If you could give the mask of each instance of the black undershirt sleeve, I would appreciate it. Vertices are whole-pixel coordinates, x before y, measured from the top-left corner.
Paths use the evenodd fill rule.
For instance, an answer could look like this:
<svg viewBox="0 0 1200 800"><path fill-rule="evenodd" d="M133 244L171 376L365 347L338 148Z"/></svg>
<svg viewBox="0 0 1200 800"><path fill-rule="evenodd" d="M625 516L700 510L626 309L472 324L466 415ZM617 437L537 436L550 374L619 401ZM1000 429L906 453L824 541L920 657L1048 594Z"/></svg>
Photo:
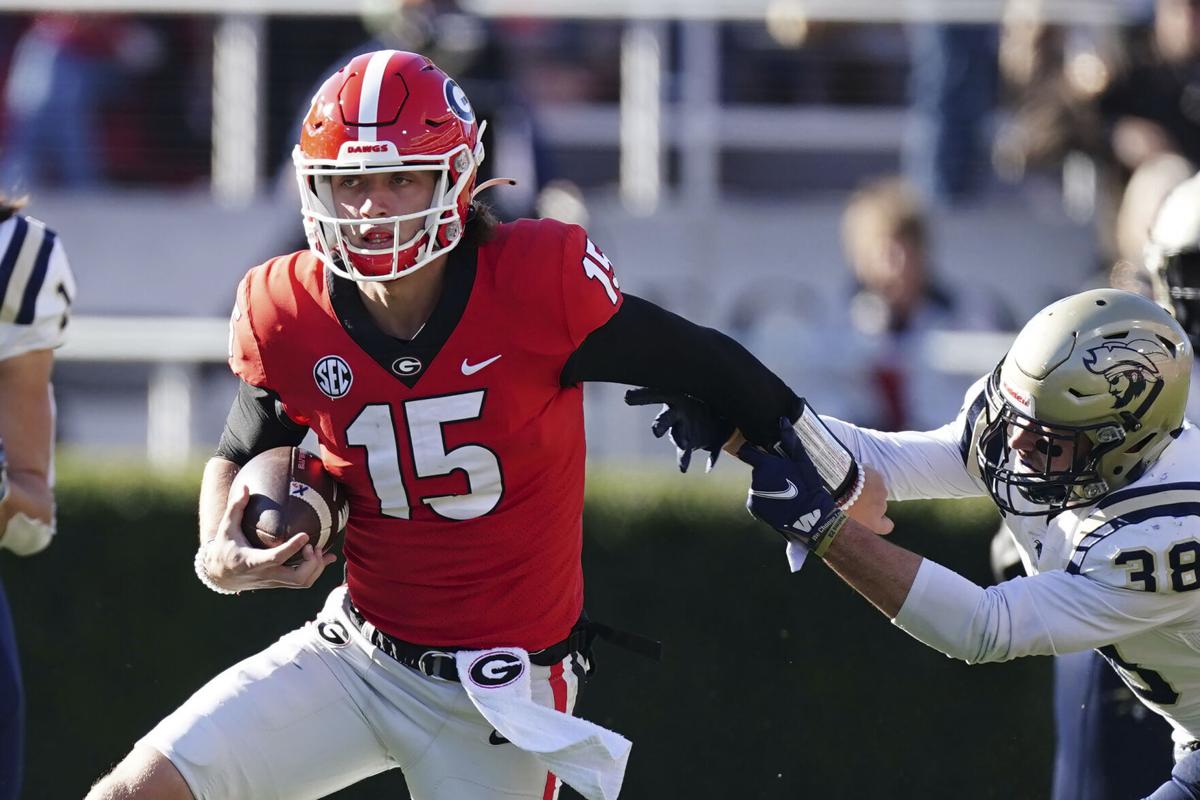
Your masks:
<svg viewBox="0 0 1200 800"><path fill-rule="evenodd" d="M685 393L705 402L736 425L751 442L767 447L779 439L778 419L784 415L794 420L800 408L798 395L740 344L718 330L699 326L648 301L626 293L621 309L604 325L592 332L569 358L559 379L564 387L586 381L615 382Z"/></svg>
<svg viewBox="0 0 1200 800"><path fill-rule="evenodd" d="M269 449L280 446L298 445L304 438L308 429L290 419L284 411L276 393L241 381L238 392L230 409L215 455L242 466L255 455Z"/></svg>

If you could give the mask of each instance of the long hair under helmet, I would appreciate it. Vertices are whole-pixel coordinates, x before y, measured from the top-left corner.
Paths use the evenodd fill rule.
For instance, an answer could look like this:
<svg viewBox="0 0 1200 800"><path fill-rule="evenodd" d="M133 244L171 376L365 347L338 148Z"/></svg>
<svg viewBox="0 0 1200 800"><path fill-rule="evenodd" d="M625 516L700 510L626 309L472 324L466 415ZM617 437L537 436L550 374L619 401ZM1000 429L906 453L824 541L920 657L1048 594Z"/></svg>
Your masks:
<svg viewBox="0 0 1200 800"><path fill-rule="evenodd" d="M358 281L385 281L408 275L453 249L463 239L478 168L484 157L481 135L486 123L478 124L470 102L458 84L424 56L404 51L384 50L358 55L319 88L301 128L300 140L293 153L306 235L312 252L336 274ZM337 175L430 171L438 173L430 207L417 212L370 219L372 226L393 226L390 243L378 249L356 247L347 240L346 230L363 223L363 219L340 216L332 197L332 180ZM401 224L418 219L423 221L416 233L405 241L400 240Z"/></svg>

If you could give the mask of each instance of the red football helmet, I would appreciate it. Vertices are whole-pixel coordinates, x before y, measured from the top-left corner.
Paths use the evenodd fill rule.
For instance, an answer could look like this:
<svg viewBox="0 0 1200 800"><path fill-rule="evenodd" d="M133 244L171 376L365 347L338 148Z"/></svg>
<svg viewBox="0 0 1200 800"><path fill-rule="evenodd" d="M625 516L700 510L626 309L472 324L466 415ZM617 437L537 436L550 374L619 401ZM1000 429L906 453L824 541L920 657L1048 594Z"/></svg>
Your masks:
<svg viewBox="0 0 1200 800"><path fill-rule="evenodd" d="M360 281L387 281L409 274L455 248L463 235L478 168L484 157L481 135L486 123L478 124L469 100L457 83L422 55L401 51L383 50L357 56L324 83L314 97L293 153L300 193L305 229L311 250L338 275ZM429 208L419 212L370 220L374 225L393 225L391 244L381 249L358 248L347 241L344 230L363 220L339 216L331 197L333 175L430 170L440 173ZM400 242L400 223L419 218L425 222L412 238Z"/></svg>

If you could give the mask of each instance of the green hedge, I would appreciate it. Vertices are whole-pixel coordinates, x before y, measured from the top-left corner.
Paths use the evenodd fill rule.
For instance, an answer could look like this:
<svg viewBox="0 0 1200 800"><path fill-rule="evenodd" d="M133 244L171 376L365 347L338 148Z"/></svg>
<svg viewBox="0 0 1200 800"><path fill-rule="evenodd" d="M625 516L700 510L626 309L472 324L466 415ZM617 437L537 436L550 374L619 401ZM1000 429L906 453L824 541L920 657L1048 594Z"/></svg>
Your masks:
<svg viewBox="0 0 1200 800"><path fill-rule="evenodd" d="M713 475L595 473L590 481L584 557L591 616L665 641L665 659L659 664L601 644L598 675L581 697L580 713L628 736L634 743L624 798L962 798L1040 797L1047 793L1052 750L1048 660L969 667L926 648L893 626L816 562L789 576L777 536L752 522L742 508L744 472L726 464ZM335 567L312 592L268 591L228 599L204 590L192 574L197 469L183 476L156 475L143 468L112 468L95 476L93 464L64 463L59 484L60 534L50 551L31 559L0 558L0 572L17 619L29 706L27 798L76 798L160 718L216 672L262 647L312 615L341 574ZM908 504L897 508L895 540L949 564L977 581L988 582L987 545L996 521L987 502ZM337 795L343 799L402 795L399 775L385 775Z"/></svg>

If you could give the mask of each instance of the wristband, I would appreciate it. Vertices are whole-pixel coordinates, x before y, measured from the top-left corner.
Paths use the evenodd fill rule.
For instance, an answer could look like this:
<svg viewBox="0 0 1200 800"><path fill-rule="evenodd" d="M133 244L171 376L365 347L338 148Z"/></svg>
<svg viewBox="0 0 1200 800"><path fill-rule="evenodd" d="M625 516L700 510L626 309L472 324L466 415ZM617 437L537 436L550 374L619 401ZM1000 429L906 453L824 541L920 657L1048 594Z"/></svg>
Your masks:
<svg viewBox="0 0 1200 800"><path fill-rule="evenodd" d="M818 557L823 557L830 547L837 536L845 526L849 519L845 512L835 509L830 516L829 521L818 530L813 533L807 544L811 552Z"/></svg>
<svg viewBox="0 0 1200 800"><path fill-rule="evenodd" d="M841 498L836 499L837 506L841 509L849 509L860 497L865 486L865 470L861 464L855 462L854 467L856 474L855 482L849 494Z"/></svg>
<svg viewBox="0 0 1200 800"><path fill-rule="evenodd" d="M208 573L205 564L205 558L208 547L211 543L212 539L202 542L198 548L194 558L194 567L197 577L201 583L211 590L219 594L226 595L237 595L239 591L229 590L219 586L214 582Z"/></svg>

